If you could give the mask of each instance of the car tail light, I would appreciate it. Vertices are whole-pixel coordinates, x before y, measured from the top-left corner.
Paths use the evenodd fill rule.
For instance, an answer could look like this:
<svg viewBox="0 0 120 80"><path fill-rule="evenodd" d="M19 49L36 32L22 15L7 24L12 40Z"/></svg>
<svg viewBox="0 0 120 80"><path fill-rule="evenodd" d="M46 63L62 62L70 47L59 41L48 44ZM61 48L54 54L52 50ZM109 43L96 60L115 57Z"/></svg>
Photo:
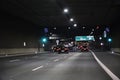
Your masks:
<svg viewBox="0 0 120 80"><path fill-rule="evenodd" d="M68 48L65 48L65 50L68 50Z"/></svg>
<svg viewBox="0 0 120 80"><path fill-rule="evenodd" d="M61 48L58 48L58 50L61 50Z"/></svg>

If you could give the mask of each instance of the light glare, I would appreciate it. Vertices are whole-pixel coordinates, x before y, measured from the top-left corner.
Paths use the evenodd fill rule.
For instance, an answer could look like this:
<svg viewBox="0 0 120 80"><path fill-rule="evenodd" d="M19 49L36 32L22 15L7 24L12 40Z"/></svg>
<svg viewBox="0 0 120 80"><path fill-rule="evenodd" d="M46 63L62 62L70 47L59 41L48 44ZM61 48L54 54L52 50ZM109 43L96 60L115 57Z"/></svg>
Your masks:
<svg viewBox="0 0 120 80"><path fill-rule="evenodd" d="M68 13L68 9L66 7L64 10L64 13Z"/></svg>
<svg viewBox="0 0 120 80"><path fill-rule="evenodd" d="M74 24L74 27L77 27L77 24Z"/></svg>
<svg viewBox="0 0 120 80"><path fill-rule="evenodd" d="M71 18L70 21L73 22L74 20L75 19Z"/></svg>

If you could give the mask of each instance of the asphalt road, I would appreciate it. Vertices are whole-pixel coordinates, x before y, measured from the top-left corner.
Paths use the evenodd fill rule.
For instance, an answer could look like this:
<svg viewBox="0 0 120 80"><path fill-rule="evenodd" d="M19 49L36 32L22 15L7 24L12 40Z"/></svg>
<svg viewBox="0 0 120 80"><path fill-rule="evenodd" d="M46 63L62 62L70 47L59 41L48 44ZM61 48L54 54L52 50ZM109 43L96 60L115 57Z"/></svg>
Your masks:
<svg viewBox="0 0 120 80"><path fill-rule="evenodd" d="M52 53L36 55L24 56L18 57L4 58L0 59L0 80L112 80L112 79L103 69L97 62L91 52L72 52L68 54L58 54ZM120 55L112 54L108 52L95 52L95 55L99 58L101 62L107 66L117 77L120 77L120 59Z"/></svg>

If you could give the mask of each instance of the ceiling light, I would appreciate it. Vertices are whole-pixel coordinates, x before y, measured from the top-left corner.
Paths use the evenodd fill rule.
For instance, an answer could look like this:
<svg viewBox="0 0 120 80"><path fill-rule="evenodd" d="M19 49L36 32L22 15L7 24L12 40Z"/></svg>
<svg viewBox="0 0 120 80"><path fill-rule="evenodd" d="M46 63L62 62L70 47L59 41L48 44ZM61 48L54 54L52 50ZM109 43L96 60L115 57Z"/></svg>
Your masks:
<svg viewBox="0 0 120 80"><path fill-rule="evenodd" d="M71 27L68 27L68 29L71 29Z"/></svg>
<svg viewBox="0 0 120 80"><path fill-rule="evenodd" d="M75 20L72 18L70 18L70 21L73 22Z"/></svg>
<svg viewBox="0 0 120 80"><path fill-rule="evenodd" d="M64 10L64 13L68 13L68 9L66 7Z"/></svg>
<svg viewBox="0 0 120 80"><path fill-rule="evenodd" d="M75 27L77 27L77 24L72 25Z"/></svg>
<svg viewBox="0 0 120 80"><path fill-rule="evenodd" d="M54 27L54 30L56 30L56 27Z"/></svg>
<svg viewBox="0 0 120 80"><path fill-rule="evenodd" d="M85 27L82 28L85 29Z"/></svg>

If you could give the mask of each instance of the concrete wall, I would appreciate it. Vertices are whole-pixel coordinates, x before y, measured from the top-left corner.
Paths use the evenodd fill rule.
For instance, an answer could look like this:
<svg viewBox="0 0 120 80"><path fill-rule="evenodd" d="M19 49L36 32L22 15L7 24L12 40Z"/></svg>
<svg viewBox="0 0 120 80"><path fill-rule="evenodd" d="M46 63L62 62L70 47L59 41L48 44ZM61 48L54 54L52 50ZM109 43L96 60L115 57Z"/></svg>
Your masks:
<svg viewBox="0 0 120 80"><path fill-rule="evenodd" d="M0 55L5 55L18 54L31 54L32 52L32 54L38 51L38 49L36 48L13 48L11 49L0 49ZM43 48L40 48L40 52L43 52L44 51Z"/></svg>
<svg viewBox="0 0 120 80"><path fill-rule="evenodd" d="M112 48L112 51L117 52L119 52L120 54L120 48Z"/></svg>

